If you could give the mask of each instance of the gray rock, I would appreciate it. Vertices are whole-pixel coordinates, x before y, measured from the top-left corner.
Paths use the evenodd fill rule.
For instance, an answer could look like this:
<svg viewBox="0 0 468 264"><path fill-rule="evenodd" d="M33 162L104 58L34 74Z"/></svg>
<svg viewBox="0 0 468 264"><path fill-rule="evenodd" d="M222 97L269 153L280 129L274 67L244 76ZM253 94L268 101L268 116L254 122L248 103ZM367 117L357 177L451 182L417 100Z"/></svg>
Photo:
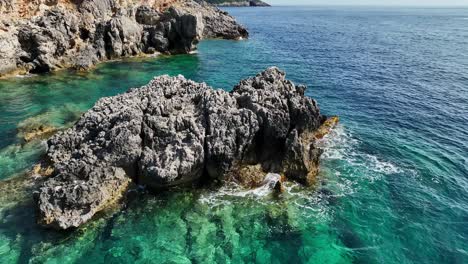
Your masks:
<svg viewBox="0 0 468 264"><path fill-rule="evenodd" d="M261 130L257 135L256 146L257 150L253 159L262 162L264 167L268 171L276 171L280 165L282 157L278 153L284 152L284 142L291 130L296 128L301 133L305 131L314 131L320 126L321 122L319 108L314 100L304 96L304 87L300 86L296 87L293 83L285 79L285 73L276 68L272 68L254 77L244 80L234 87L233 92L240 107L251 110L257 117Z"/></svg>
<svg viewBox="0 0 468 264"><path fill-rule="evenodd" d="M157 31L152 33L151 40L152 45L151 46L156 50L160 52L168 52L170 43L169 39L162 34L161 32Z"/></svg>
<svg viewBox="0 0 468 264"><path fill-rule="evenodd" d="M72 227L78 227L90 219L96 213L104 208L104 206L116 201L122 194L130 183L130 179L121 168L94 166L85 179L79 179L63 178L59 176L48 180L41 188L37 198L39 202L39 223L45 225L58 229L66 229Z"/></svg>
<svg viewBox="0 0 468 264"><path fill-rule="evenodd" d="M237 102L236 98L230 92L229 94L222 91L214 91L204 97L202 101L206 118L206 142L205 149L208 159L206 159L206 172L209 177L222 179L236 163L243 163L248 153L254 151L252 147L254 143L255 137L260 129L257 117L252 111L240 107Z"/></svg>
<svg viewBox="0 0 468 264"><path fill-rule="evenodd" d="M20 27L18 33L18 40L21 46L22 51L19 58L21 62L26 68L30 68L30 72L34 73L39 72L44 72L54 70L68 64L67 61L59 61L66 56L67 51L74 47L76 43L73 36L78 30L76 26L77 18L72 14L68 12L63 12L59 10L52 10L47 12L45 16L40 17L35 20Z"/></svg>
<svg viewBox="0 0 468 264"><path fill-rule="evenodd" d="M297 181L304 184L310 184L314 183L315 177L317 175L319 167L319 158L323 151L316 147L314 140L307 140L307 132L302 135L299 134L297 129L293 129L288 136L286 143L287 147L284 156L282 164L286 177Z"/></svg>
<svg viewBox="0 0 468 264"><path fill-rule="evenodd" d="M147 6L141 6L137 8L136 15L135 17L137 22L140 24L148 25L152 25L153 26L158 24L160 20L161 16L161 13L156 10L151 8Z"/></svg>
<svg viewBox="0 0 468 264"><path fill-rule="evenodd" d="M210 3L220 7L268 7L271 6L267 3L259 0L252 0L248 1L246 0L230 1L222 2L216 1L206 0L207 3ZM199 0L199 2L203 1L204 0Z"/></svg>
<svg viewBox="0 0 468 264"><path fill-rule="evenodd" d="M115 17L109 20L107 23L103 38L106 44L106 48L107 58L112 59L122 57L137 55L141 52L139 46L141 42L142 33L143 29L136 21L129 18L125 16L118 16L120 17Z"/></svg>
<svg viewBox="0 0 468 264"><path fill-rule="evenodd" d="M112 16L119 7L118 2L113 0L84 0L78 5L78 9L80 13L88 15L88 17L90 16L94 19L100 19L107 20L107 18L112 17Z"/></svg>
<svg viewBox="0 0 468 264"><path fill-rule="evenodd" d="M203 83L196 83L180 76L176 77L162 76L156 78L147 85L137 89L131 89L127 93L99 100L72 128L58 133L49 140L47 155L56 174L43 185L37 195L41 223L61 229L79 226L123 192L130 179L155 191L179 185L194 183L201 179L223 181L230 173L244 165L257 164L266 171L284 174L300 181L317 173L320 150L313 144L315 139L309 136L321 123L323 119L315 102L304 95L304 86L297 87L285 78L285 74L277 68L270 68L254 77L242 81L230 92L215 90Z"/></svg>
<svg viewBox="0 0 468 264"><path fill-rule="evenodd" d="M270 7L271 5L267 3L260 0L250 0L249 2L249 6L254 7Z"/></svg>
<svg viewBox="0 0 468 264"><path fill-rule="evenodd" d="M237 23L235 19L226 12L219 9L211 6L205 2L201 2L200 6L206 8L206 12L201 13L203 14L204 26L205 24L203 35L207 38L212 38L237 39L248 38L249 34L245 28Z"/></svg>
<svg viewBox="0 0 468 264"><path fill-rule="evenodd" d="M0 72L14 72L17 68L16 55L21 49L15 32L11 31L3 31L0 28Z"/></svg>
<svg viewBox="0 0 468 264"><path fill-rule="evenodd" d="M156 51L173 54L190 52L196 49L196 44L203 38L219 37L233 39L247 37L248 33L242 26L238 25L232 17L214 7L189 1L176 0L172 1L173 6L159 10L156 6L141 5L133 1L102 0L66 1L40 1L39 7L30 6L31 13L25 14L15 5L11 5L9 0L0 3L0 63L0 76L16 72L26 72L35 73L52 71L61 68L87 69L99 62L122 57L133 56L143 53L152 53ZM28 2L23 5L33 5Z"/></svg>

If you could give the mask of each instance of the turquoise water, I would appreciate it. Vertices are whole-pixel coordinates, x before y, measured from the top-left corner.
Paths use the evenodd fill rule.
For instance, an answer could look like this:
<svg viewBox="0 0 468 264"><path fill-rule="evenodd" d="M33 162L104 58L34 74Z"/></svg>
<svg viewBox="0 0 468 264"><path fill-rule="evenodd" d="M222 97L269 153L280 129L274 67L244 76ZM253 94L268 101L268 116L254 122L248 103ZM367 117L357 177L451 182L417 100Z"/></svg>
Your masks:
<svg viewBox="0 0 468 264"><path fill-rule="evenodd" d="M468 263L468 9L334 8L283 8L229 9L252 33L249 41L205 41L200 44L198 54L180 56L139 59L103 64L89 73L81 74L65 71L48 75L0 80L0 246L0 263L334 263ZM230 89L237 81L274 64L286 70L290 79L309 86L307 93L317 99L324 114L338 114L342 121L338 128L321 143L325 150L318 185L307 189L289 182L286 192L279 197L259 192L247 193L235 186L225 186L218 190L181 191L176 193L131 195L123 210L109 210L79 230L63 233L42 229L34 224L34 210L23 173L38 160L45 147L40 142L24 143L18 138L17 127L39 123L64 129L101 97L113 95L147 83L153 76L163 74L182 74L197 81L204 81L217 88Z"/></svg>

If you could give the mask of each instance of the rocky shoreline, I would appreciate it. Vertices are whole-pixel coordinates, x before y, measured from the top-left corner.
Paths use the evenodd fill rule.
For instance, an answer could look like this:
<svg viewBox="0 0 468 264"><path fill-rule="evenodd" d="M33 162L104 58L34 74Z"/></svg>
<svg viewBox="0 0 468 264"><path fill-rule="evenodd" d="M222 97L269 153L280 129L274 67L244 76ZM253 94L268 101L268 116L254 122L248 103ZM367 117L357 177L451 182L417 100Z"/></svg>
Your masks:
<svg viewBox="0 0 468 264"><path fill-rule="evenodd" d="M45 170L50 175L35 194L40 224L58 229L66 229L78 227L88 221L98 212L121 197L130 184L136 184L157 192L179 186L198 184L217 184L233 180L249 188L259 187L268 175L277 181L267 183L277 190L281 190L281 180L291 180L306 184L313 183L319 168L319 160L322 150L314 144L338 121L321 115L316 102L303 94L307 87L295 85L285 78L285 73L277 68L270 68L256 76L243 80L230 92L212 89L204 83L196 83L181 76L175 77L164 76L158 77L145 86L132 89L123 94L99 100L72 128L59 132L48 140L47 161L42 167L35 168L38 174ZM280 175L273 177L269 173Z"/></svg>
<svg viewBox="0 0 468 264"><path fill-rule="evenodd" d="M207 2L219 7L268 7L272 6L265 2L259 0L255 0L243 1L244 0L236 1L231 1L213 0L207 0Z"/></svg>
<svg viewBox="0 0 468 264"><path fill-rule="evenodd" d="M125 57L162 53L167 54L189 53L195 49L200 39L207 38L241 39L248 37L248 31L225 12L204 2L199 3L189 0L153 0L145 1L129 0L120 1L114 0L82 0L78 1L66 0L53 1L43 0L28 1L24 0L0 0L0 77L8 76L13 74L40 73L69 68L85 70L100 62Z"/></svg>

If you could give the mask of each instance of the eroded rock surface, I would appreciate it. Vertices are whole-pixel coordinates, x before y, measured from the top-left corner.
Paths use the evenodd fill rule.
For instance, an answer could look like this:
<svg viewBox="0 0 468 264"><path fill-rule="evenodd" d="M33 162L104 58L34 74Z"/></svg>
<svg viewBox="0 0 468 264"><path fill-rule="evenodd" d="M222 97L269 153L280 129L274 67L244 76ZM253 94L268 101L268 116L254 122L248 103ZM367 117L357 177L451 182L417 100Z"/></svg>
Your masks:
<svg viewBox="0 0 468 264"><path fill-rule="evenodd" d="M271 6L267 3L260 0L211 0L207 0L206 2L210 3L216 6L223 7L268 7Z"/></svg>
<svg viewBox="0 0 468 264"><path fill-rule="evenodd" d="M163 53L171 54L178 53L187 53L195 49L201 38L214 38L239 39L248 37L247 31L225 12L203 2L199 3L189 0L150 0L146 1L128 0L60 0L56 1L38 0L0 0L0 76L15 73L35 73L46 72L64 68L86 69L101 61L144 54Z"/></svg>
<svg viewBox="0 0 468 264"><path fill-rule="evenodd" d="M108 203L120 195L131 180L156 191L174 186L196 182L202 179L206 182L222 182L235 174L239 181L255 185L265 177L250 176L248 171L279 173L292 179L304 182L311 180L318 170L318 163L321 152L315 145L315 137L311 136L324 121L315 100L304 96L305 87L295 85L285 78L285 74L277 68L270 68L256 76L242 81L230 92L212 89L204 83L196 83L181 76L175 77L163 76L155 78L147 85L117 96L101 99L70 129L59 132L48 141L48 158L55 173L40 189L37 195L41 223L61 229L80 226Z"/></svg>

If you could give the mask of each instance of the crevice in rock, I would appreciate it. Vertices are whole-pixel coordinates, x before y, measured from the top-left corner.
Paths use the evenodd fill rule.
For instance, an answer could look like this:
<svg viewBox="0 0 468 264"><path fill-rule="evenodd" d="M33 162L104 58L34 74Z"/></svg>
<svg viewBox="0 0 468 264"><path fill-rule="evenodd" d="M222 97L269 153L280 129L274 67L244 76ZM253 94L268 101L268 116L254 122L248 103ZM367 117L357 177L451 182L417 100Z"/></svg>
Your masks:
<svg viewBox="0 0 468 264"><path fill-rule="evenodd" d="M200 179L200 184L203 185L208 185L210 182L211 176L209 175L208 166L209 157L208 154L208 142L207 138L211 135L209 120L209 114L205 107L203 107L204 112L203 113L203 120L205 131L204 130L205 135L203 147L204 149L204 162L202 175Z"/></svg>
<svg viewBox="0 0 468 264"><path fill-rule="evenodd" d="M79 33L80 33L79 35L81 40L86 41L89 39L90 39L90 31L87 29L82 27L82 28L79 29Z"/></svg>
<svg viewBox="0 0 468 264"><path fill-rule="evenodd" d="M41 65L36 65L36 67L32 68L29 72L29 73L34 74L38 74L50 72L51 69L50 69L49 65L45 64L39 64Z"/></svg>

